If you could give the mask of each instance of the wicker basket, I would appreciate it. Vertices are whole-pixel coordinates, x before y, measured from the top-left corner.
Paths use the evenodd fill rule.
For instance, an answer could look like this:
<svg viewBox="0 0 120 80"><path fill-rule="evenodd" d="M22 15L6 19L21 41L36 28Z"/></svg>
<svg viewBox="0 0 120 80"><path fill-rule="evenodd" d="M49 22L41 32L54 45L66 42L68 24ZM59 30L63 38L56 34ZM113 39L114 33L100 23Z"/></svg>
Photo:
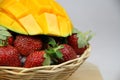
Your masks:
<svg viewBox="0 0 120 80"><path fill-rule="evenodd" d="M12 67L0 66L0 80L66 80L71 74L72 76L72 73L76 71L81 64L89 57L89 54L91 50L91 47L89 47L84 53L83 55L73 60L68 61L58 65L45 66L30 68L26 68Z"/></svg>

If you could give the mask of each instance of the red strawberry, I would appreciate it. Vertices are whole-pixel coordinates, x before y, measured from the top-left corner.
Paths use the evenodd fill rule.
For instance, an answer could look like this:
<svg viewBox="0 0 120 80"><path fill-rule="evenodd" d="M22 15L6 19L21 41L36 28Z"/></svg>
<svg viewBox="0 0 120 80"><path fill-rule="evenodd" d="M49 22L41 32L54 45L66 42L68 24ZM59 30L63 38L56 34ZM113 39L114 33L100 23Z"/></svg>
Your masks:
<svg viewBox="0 0 120 80"><path fill-rule="evenodd" d="M19 58L20 54L18 53L17 49L9 45L7 46L1 46L0 49L0 66L12 66L17 67L21 66L20 59Z"/></svg>
<svg viewBox="0 0 120 80"><path fill-rule="evenodd" d="M11 36L9 37L8 38L8 43L9 45L13 45L14 40L12 36Z"/></svg>
<svg viewBox="0 0 120 80"><path fill-rule="evenodd" d="M8 31L7 29L1 26L0 27L0 66L12 66L16 67L21 66L20 59L19 58L20 54L18 53L17 49L13 47L10 45L9 44L8 38L10 38L12 36Z"/></svg>
<svg viewBox="0 0 120 80"><path fill-rule="evenodd" d="M93 36L94 35L89 32L83 33L79 31L76 31L76 32L71 35L72 36L67 37L67 40L68 44L72 46L76 53L79 55L83 54L84 52L87 48L89 43L88 42Z"/></svg>
<svg viewBox="0 0 120 80"><path fill-rule="evenodd" d="M66 44L62 44L59 46L63 46L63 48L59 49L63 56L61 60L63 62L71 60L77 58L77 56L74 50L70 45Z"/></svg>
<svg viewBox="0 0 120 80"><path fill-rule="evenodd" d="M23 35L19 35L17 36L16 37L16 38L14 42L14 45L22 55L27 56L31 53L35 51L37 51L41 49L42 47L42 43L41 39L35 36L29 36Z"/></svg>
<svg viewBox="0 0 120 80"><path fill-rule="evenodd" d="M77 55L74 50L70 45L66 44L60 44L60 45L56 43L55 39L50 37L49 36L49 41L51 42L48 43L49 45L48 49L46 51L47 55L48 53L51 58L53 62L53 63L57 64L63 62L74 59L78 56Z"/></svg>
<svg viewBox="0 0 120 80"><path fill-rule="evenodd" d="M79 48L78 45L78 39L77 34L73 34L67 38L68 44L72 46L76 53L80 55L83 53L85 52L83 51L85 51L87 47L86 46Z"/></svg>
<svg viewBox="0 0 120 80"><path fill-rule="evenodd" d="M26 58L26 59L24 67L29 68L33 67L42 66L45 59L44 57L45 51L36 51L32 53Z"/></svg>

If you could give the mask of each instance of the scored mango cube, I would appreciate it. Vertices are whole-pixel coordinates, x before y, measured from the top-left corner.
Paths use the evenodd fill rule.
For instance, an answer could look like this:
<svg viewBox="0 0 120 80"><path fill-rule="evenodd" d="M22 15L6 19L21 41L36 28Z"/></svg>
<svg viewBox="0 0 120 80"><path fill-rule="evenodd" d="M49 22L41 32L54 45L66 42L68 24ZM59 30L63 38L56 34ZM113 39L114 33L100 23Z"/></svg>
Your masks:
<svg viewBox="0 0 120 80"><path fill-rule="evenodd" d="M25 7L22 3L18 2L14 2L9 5L4 7L3 8L3 9L14 16L14 17L19 18L25 15L29 12L29 9Z"/></svg>
<svg viewBox="0 0 120 80"><path fill-rule="evenodd" d="M3 20L3 16L1 17L1 23L0 25L7 26L8 29L13 30L14 30L14 32L30 35L37 35L42 34L46 35L55 36L65 37L72 34L72 31L73 27L69 17L64 9L57 1L53 0L2 0L0 3L0 12L4 12L7 17L7 18ZM8 22L7 20L8 18ZM18 27L15 27L16 26Z"/></svg>
<svg viewBox="0 0 120 80"><path fill-rule="evenodd" d="M47 13L43 13L40 15L36 16L36 20L37 20L39 24L42 28L44 32L44 34L58 35L60 35L60 33L58 23L57 18L55 14Z"/></svg>
<svg viewBox="0 0 120 80"><path fill-rule="evenodd" d="M24 17L19 19L19 22L22 23L20 24L24 26L24 27L30 35L32 35L41 34L42 32L42 30L38 23L36 21L32 14L30 14Z"/></svg>
<svg viewBox="0 0 120 80"><path fill-rule="evenodd" d="M28 34L22 26L17 22L13 19L6 15L5 13L1 12L0 13L0 25L1 25L15 32L23 34Z"/></svg>
<svg viewBox="0 0 120 80"><path fill-rule="evenodd" d="M58 22L59 26L60 32L60 34L65 37L66 36L68 36L69 30L68 24L66 23L66 19L64 17L58 16L57 16L59 24Z"/></svg>

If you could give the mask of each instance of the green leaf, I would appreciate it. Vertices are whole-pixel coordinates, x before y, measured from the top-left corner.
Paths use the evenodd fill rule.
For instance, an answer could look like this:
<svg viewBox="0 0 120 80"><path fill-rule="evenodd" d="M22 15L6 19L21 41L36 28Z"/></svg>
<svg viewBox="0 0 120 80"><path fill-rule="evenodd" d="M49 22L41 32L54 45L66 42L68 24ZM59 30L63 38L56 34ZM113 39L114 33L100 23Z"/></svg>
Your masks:
<svg viewBox="0 0 120 80"><path fill-rule="evenodd" d="M64 46L62 45L60 45L58 46L52 49L54 49L54 53L55 52L60 49L64 48Z"/></svg>
<svg viewBox="0 0 120 80"><path fill-rule="evenodd" d="M56 54L57 58L62 59L63 58L63 54L58 50L57 49Z"/></svg>
<svg viewBox="0 0 120 80"><path fill-rule="evenodd" d="M65 47L62 45L60 45L58 46L52 49L54 49L54 54L55 52L56 58L57 58L61 59L63 56L64 55L60 52L60 48L61 49Z"/></svg>
<svg viewBox="0 0 120 80"><path fill-rule="evenodd" d="M52 55L54 53L54 49L50 47L51 48L46 49L45 52L50 55Z"/></svg>
<svg viewBox="0 0 120 80"><path fill-rule="evenodd" d="M55 47L57 45L55 40L53 38L49 37L49 43L47 43L53 47Z"/></svg>
<svg viewBox="0 0 120 80"><path fill-rule="evenodd" d="M62 45L60 45L56 47L51 47L45 50L45 51L47 54L48 55L52 58L50 59L56 59L57 58L61 59L63 56L63 54L58 50L64 48L64 46Z"/></svg>
<svg viewBox="0 0 120 80"><path fill-rule="evenodd" d="M46 55L49 55L51 57L56 57L56 56L55 52L53 48L49 48L44 51L48 54Z"/></svg>
<svg viewBox="0 0 120 80"><path fill-rule="evenodd" d="M7 30L6 28L0 25L0 46L4 46L8 45L8 41L7 40L8 36L12 36Z"/></svg>
<svg viewBox="0 0 120 80"><path fill-rule="evenodd" d="M0 40L0 46L6 46L7 44L5 40Z"/></svg>
<svg viewBox="0 0 120 80"><path fill-rule="evenodd" d="M0 33L0 35L9 36L13 36L7 31L1 30Z"/></svg>
<svg viewBox="0 0 120 80"><path fill-rule="evenodd" d="M3 30L8 30L6 28L0 25L0 31Z"/></svg>
<svg viewBox="0 0 120 80"><path fill-rule="evenodd" d="M0 40L6 40L8 36L12 36L7 30L5 27L0 26Z"/></svg>
<svg viewBox="0 0 120 80"><path fill-rule="evenodd" d="M3 42L4 41L0 40L0 46L3 46Z"/></svg>
<svg viewBox="0 0 120 80"><path fill-rule="evenodd" d="M95 34L90 31L89 30L89 34L87 36L87 42L91 40Z"/></svg>
<svg viewBox="0 0 120 80"><path fill-rule="evenodd" d="M2 35L0 35L0 40L6 40L8 38L6 36Z"/></svg>
<svg viewBox="0 0 120 80"><path fill-rule="evenodd" d="M78 48L81 48L88 44L85 34L81 33L83 32L78 32L80 33L77 33L78 41Z"/></svg>
<svg viewBox="0 0 120 80"><path fill-rule="evenodd" d="M48 54L44 54L44 57L45 59L43 63L43 66L48 65L50 65L51 61L51 59L49 55Z"/></svg>
<svg viewBox="0 0 120 80"><path fill-rule="evenodd" d="M74 27L72 33L79 33L79 30Z"/></svg>

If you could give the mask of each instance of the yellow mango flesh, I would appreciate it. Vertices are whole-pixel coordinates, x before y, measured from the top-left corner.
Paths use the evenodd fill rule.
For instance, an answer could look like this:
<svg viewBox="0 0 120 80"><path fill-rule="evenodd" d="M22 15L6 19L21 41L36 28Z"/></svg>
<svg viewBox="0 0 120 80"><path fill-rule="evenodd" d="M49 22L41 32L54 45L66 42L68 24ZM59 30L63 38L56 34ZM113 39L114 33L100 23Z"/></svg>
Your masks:
<svg viewBox="0 0 120 80"><path fill-rule="evenodd" d="M61 36L64 37L70 35L71 35L73 27L69 17L64 9L54 0L4 0L0 2L0 12L4 11L6 16L10 18L8 20L4 18L3 20L4 15L1 15L0 18L2 18L0 22L0 25L7 26L7 28L14 31L14 32L18 32L23 34L32 35L44 34L47 35ZM11 26L10 23L12 22L13 22Z"/></svg>
<svg viewBox="0 0 120 80"><path fill-rule="evenodd" d="M1 25L11 30L16 32L24 34L22 33L27 34L28 34L22 27L21 25L16 22L16 21L5 14L6 13L0 12L0 25Z"/></svg>
<svg viewBox="0 0 120 80"><path fill-rule="evenodd" d="M14 0L8 0L10 1L6 0L0 0L0 8L6 6L7 6L12 3L16 1Z"/></svg>
<svg viewBox="0 0 120 80"><path fill-rule="evenodd" d="M50 12L52 9L51 4L50 6L48 0L20 0L20 2L24 4L27 8L29 8L31 13L36 14L37 13Z"/></svg>
<svg viewBox="0 0 120 80"><path fill-rule="evenodd" d="M63 9L56 1L50 1L50 5L52 6L53 10L53 11L55 14L64 16Z"/></svg>
<svg viewBox="0 0 120 80"><path fill-rule="evenodd" d="M58 22L60 23L58 23L60 27L59 26L60 32L60 34L63 36L68 36L69 28L67 22L66 24L66 19L60 16L56 17L58 18Z"/></svg>
<svg viewBox="0 0 120 80"><path fill-rule="evenodd" d="M43 13L43 14L36 16L36 20L37 20L39 24L42 28L44 32L44 34L47 34L48 36L48 34L60 36L60 33L57 19L56 15L48 13Z"/></svg>
<svg viewBox="0 0 120 80"><path fill-rule="evenodd" d="M29 8L28 10L22 3L18 2L10 2L12 3L8 3L8 4L3 6L2 9L11 14L16 18L19 18L25 15L29 12ZM8 6L9 6L9 7L8 8Z"/></svg>
<svg viewBox="0 0 120 80"><path fill-rule="evenodd" d="M38 23L37 23L35 19L32 15L33 14L30 14L20 19L19 20L19 21L27 31L29 34L29 35L33 35L42 34L43 33L41 28Z"/></svg>

